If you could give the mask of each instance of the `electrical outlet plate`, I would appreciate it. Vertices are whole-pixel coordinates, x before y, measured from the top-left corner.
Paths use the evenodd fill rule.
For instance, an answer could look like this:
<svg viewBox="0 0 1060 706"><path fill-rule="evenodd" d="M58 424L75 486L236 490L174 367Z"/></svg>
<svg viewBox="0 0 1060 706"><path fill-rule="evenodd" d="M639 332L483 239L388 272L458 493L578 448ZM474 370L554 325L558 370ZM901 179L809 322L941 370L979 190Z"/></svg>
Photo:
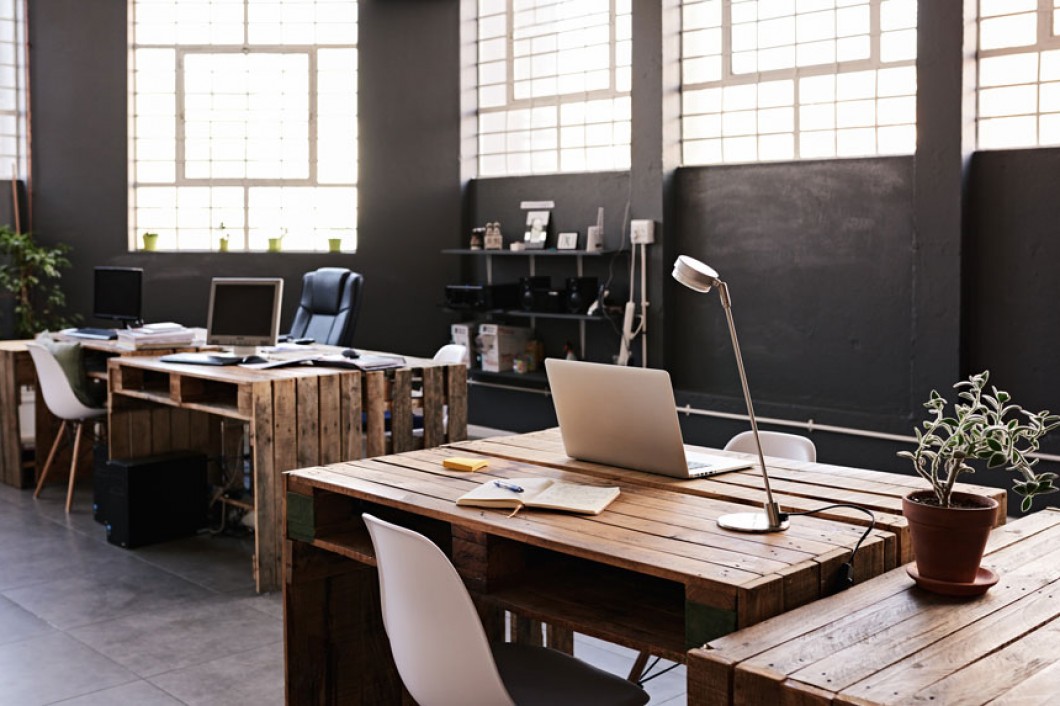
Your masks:
<svg viewBox="0 0 1060 706"><path fill-rule="evenodd" d="M650 244L654 243L654 221L650 220L631 220L631 242L634 244Z"/></svg>

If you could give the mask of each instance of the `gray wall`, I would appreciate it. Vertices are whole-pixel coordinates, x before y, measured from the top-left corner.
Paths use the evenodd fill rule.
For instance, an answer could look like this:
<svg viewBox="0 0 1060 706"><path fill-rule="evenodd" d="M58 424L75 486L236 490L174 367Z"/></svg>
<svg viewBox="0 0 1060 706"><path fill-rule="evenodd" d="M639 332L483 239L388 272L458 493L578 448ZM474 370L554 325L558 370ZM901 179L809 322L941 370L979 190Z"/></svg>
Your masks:
<svg viewBox="0 0 1060 706"><path fill-rule="evenodd" d="M458 276L459 263L438 253L442 247L455 246L460 226L458 25L458 3L417 0L360 3L360 196L359 251L355 254L127 253L126 0L35 0L30 5L35 229L42 241L71 243L74 268L65 278L68 297L78 312L89 320L92 288L91 271L94 265L137 265L145 269L145 318L152 320L172 320L201 325L205 324L209 281L212 276L283 276L286 281L284 326L292 319L303 273L321 266L346 266L365 275L364 301L354 345L429 355L447 339L446 321L439 319L436 306L443 284Z"/></svg>

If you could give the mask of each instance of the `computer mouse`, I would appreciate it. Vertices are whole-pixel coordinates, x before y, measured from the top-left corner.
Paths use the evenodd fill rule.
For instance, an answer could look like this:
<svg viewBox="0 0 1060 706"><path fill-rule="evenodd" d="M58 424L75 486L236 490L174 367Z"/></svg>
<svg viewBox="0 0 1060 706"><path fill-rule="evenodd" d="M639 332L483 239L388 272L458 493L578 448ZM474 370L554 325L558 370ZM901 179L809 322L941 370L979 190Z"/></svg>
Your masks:
<svg viewBox="0 0 1060 706"><path fill-rule="evenodd" d="M293 339L291 342L295 344L302 345L307 345L315 343L315 339L311 338L299 338L297 339Z"/></svg>
<svg viewBox="0 0 1060 706"><path fill-rule="evenodd" d="M250 355L242 358L241 363L244 364L262 364L268 362L267 358L257 355Z"/></svg>
<svg viewBox="0 0 1060 706"><path fill-rule="evenodd" d="M360 356L359 352L352 348L348 348L343 351L342 355L349 358L359 358Z"/></svg>

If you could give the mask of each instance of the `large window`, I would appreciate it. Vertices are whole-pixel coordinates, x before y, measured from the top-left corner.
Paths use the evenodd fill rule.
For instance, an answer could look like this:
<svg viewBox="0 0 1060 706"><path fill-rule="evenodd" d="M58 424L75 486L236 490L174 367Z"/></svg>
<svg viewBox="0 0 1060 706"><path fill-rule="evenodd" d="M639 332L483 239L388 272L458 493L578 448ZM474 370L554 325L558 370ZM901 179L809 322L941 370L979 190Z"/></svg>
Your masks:
<svg viewBox="0 0 1060 706"><path fill-rule="evenodd" d="M343 238L343 250L355 249L357 209L357 0L136 0L132 1L130 103L130 247L142 232L157 232L159 250L213 250L226 235L231 250L266 250L268 239L282 236L283 250L326 250L329 238Z"/></svg>
<svg viewBox="0 0 1060 706"><path fill-rule="evenodd" d="M916 145L916 0L682 0L682 148L684 165L913 153Z"/></svg>
<svg viewBox="0 0 1060 706"><path fill-rule="evenodd" d="M978 147L984 149L1060 145L1060 0L979 0L979 34Z"/></svg>
<svg viewBox="0 0 1060 706"><path fill-rule="evenodd" d="M477 33L478 177L629 169L630 162L631 126L631 0L478 0Z"/></svg>
<svg viewBox="0 0 1060 706"><path fill-rule="evenodd" d="M21 0L0 0L0 178L8 180L14 177L26 178L26 126L25 59L23 35L24 30L23 5Z"/></svg>

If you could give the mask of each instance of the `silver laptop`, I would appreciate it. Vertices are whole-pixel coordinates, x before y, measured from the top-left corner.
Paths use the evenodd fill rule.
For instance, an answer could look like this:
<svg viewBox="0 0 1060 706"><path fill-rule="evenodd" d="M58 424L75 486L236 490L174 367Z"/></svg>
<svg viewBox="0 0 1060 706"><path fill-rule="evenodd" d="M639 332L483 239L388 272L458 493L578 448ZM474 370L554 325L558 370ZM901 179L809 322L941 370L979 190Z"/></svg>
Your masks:
<svg viewBox="0 0 1060 706"><path fill-rule="evenodd" d="M550 358L544 361L566 453L573 458L681 478L701 477L752 467L752 462L725 456L686 452L683 444L670 377L665 370L619 366Z"/></svg>

